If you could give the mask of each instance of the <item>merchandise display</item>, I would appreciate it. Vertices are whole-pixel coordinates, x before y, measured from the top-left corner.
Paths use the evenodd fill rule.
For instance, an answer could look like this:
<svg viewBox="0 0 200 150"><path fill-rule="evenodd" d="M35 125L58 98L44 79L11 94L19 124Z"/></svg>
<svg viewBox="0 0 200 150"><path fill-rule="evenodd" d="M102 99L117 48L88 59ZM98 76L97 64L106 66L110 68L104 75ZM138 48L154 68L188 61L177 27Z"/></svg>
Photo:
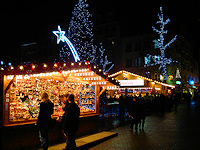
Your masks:
<svg viewBox="0 0 200 150"><path fill-rule="evenodd" d="M59 120L60 118L63 114L64 113L62 108L63 102L62 98L64 94L71 93L75 95L75 102L79 105L81 113L82 114L89 112L89 113L94 112L96 111L95 100L95 86L94 86L87 84L81 83L77 83L62 81L55 80L42 77L26 76L25 74L24 76L20 75L15 77L14 80L6 94L7 103L9 100L9 121L12 122L19 121L32 120L37 119L39 112L39 105L41 100L41 96L43 92L47 92L49 93L49 97L52 101L54 104L54 112L53 116Z"/></svg>

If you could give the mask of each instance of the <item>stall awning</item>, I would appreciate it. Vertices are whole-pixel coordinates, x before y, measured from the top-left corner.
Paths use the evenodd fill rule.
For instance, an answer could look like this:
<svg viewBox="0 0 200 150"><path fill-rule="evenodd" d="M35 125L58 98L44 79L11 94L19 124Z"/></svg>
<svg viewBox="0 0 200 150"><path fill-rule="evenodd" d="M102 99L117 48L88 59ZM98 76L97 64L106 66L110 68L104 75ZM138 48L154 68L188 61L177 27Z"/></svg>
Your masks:
<svg viewBox="0 0 200 150"><path fill-rule="evenodd" d="M122 71L119 71L113 74L109 75L110 78L115 78L117 80L121 81L121 84L124 84L119 86L123 87L122 86L124 87L126 85L130 87L142 86L144 85L143 82L145 80L151 82L152 84L156 84L171 88L173 88L171 89L175 88L175 86L165 83L149 78L141 76L142 75L135 74L124 70L120 70ZM130 81L132 82L129 82Z"/></svg>
<svg viewBox="0 0 200 150"><path fill-rule="evenodd" d="M94 65L87 62L83 63L79 62L77 63L50 63L30 64L14 66L9 66L6 68L1 69L1 72L9 78L15 78L13 77L22 78L27 78L30 76L38 77L43 78L47 78L62 81L77 83L82 83L95 85L110 86L114 85L119 86L118 81L117 81L113 78L108 76L107 74L103 72L101 68L98 68Z"/></svg>

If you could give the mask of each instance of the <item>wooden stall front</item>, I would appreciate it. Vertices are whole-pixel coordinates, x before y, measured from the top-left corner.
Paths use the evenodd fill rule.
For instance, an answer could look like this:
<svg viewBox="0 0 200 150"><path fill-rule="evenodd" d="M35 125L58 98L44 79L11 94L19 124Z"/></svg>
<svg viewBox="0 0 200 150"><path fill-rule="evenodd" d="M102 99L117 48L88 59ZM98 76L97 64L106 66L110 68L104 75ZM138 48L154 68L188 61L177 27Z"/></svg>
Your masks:
<svg viewBox="0 0 200 150"><path fill-rule="evenodd" d="M10 149L15 148L27 147L39 144L38 130L35 125L39 112L39 106L41 99L41 94L46 91L54 104L54 112L53 116L59 120L60 120L64 112L62 108L63 102L63 95L69 93L75 95L75 101L80 108L81 115L80 118L80 126L77 135L80 136L98 131L99 109L99 98L101 91L104 87L111 86L117 83L114 79L109 78L102 70L88 63L57 63L53 64L31 64L20 66L10 66L3 71L3 128L4 144L9 142ZM63 141L63 136L61 132L62 128L61 124L59 121L55 127L50 134L50 140L56 142Z"/></svg>

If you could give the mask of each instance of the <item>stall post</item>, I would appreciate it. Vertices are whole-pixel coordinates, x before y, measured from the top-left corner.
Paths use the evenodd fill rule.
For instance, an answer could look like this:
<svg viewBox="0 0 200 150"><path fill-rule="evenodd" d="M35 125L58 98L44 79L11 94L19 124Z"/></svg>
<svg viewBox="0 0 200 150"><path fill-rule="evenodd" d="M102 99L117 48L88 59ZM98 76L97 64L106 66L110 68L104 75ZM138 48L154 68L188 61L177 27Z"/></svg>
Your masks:
<svg viewBox="0 0 200 150"><path fill-rule="evenodd" d="M3 76L1 71L0 74L0 98L1 96L0 101L0 122L1 126L0 129L0 133L4 133L2 132L3 130ZM0 146L1 144L0 149L4 148L3 147L3 141L2 143L3 136L4 135L0 134Z"/></svg>

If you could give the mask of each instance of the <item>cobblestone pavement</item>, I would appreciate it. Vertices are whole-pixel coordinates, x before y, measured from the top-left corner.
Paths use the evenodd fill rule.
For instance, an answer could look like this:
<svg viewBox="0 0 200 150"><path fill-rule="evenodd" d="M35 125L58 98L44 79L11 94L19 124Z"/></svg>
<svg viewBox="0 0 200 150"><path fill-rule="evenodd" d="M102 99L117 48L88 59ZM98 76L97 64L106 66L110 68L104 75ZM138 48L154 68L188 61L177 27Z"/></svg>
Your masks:
<svg viewBox="0 0 200 150"><path fill-rule="evenodd" d="M146 120L144 131L140 131L137 133L131 131L128 124L110 130L118 133L118 136L115 137L97 145L88 150L196 150L200 149L200 107L193 105L188 109L185 104L180 104L178 107L178 111L166 112L164 116L161 116L154 114L147 117Z"/></svg>

